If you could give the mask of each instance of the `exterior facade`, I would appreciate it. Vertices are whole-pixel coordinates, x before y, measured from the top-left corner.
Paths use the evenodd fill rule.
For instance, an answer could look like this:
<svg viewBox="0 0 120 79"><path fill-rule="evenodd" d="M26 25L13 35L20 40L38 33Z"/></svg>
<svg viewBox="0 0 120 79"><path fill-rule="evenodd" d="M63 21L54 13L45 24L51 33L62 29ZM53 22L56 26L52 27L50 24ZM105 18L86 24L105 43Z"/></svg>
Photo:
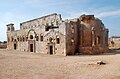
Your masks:
<svg viewBox="0 0 120 79"><path fill-rule="evenodd" d="M81 52L92 54L97 54L107 52L109 52L108 47L108 34L109 30L105 28L105 27L101 20L97 18L94 17L94 15L82 15L80 18L80 34L79 34L80 36L79 41L80 39L79 50Z"/></svg>
<svg viewBox="0 0 120 79"><path fill-rule="evenodd" d="M102 21L97 18L94 17L94 15L83 15L78 18L72 19L62 20L61 15L59 14L54 13L54 14L49 15L38 18L21 23L20 24L20 30L15 30L14 28L14 24L8 24L7 27L7 49L25 51L39 53L53 54L56 55L64 55L64 56L68 55L72 55L79 52L81 53L90 54L94 54L103 53L108 51L108 28L107 30L102 22Z"/></svg>

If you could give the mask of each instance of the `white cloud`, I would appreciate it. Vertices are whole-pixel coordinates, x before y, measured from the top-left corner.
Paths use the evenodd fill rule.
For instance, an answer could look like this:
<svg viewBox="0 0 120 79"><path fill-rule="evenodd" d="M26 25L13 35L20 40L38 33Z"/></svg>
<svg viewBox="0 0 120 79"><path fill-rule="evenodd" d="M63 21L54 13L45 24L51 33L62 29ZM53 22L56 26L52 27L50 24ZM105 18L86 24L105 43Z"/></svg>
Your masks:
<svg viewBox="0 0 120 79"><path fill-rule="evenodd" d="M113 11L108 11L99 13L95 13L96 17L103 17L116 16L120 16L120 10L115 10Z"/></svg>
<svg viewBox="0 0 120 79"><path fill-rule="evenodd" d="M93 13L88 12L84 12L80 11L82 12L70 12L66 14L69 14L62 19L68 19L77 18L84 14L89 15L93 15Z"/></svg>
<svg viewBox="0 0 120 79"><path fill-rule="evenodd" d="M82 15L82 14L91 15L96 15L94 16L100 18L105 17L116 16L120 16L120 9L118 10L106 11L102 11L100 12L97 10L93 12L86 12L88 11L84 12L80 11L82 12L71 12L67 13L68 15L69 16L65 16L64 19L76 18Z"/></svg>

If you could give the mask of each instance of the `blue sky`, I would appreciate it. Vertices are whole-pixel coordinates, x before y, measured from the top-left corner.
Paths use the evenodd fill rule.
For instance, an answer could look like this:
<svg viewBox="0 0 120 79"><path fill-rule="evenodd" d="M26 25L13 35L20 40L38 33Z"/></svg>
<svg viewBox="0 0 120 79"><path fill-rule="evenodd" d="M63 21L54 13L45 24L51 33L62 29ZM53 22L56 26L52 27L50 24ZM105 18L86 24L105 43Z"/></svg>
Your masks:
<svg viewBox="0 0 120 79"><path fill-rule="evenodd" d="M109 35L111 36L115 35L119 36L120 34L120 0L1 0L0 3L0 41L2 41L6 40L6 24L13 23L15 24L15 29L19 29L19 23L36 18L46 15L50 14L55 13L61 14L63 19L75 18L78 17L83 14L93 14L97 17L101 19L105 25L109 30Z"/></svg>

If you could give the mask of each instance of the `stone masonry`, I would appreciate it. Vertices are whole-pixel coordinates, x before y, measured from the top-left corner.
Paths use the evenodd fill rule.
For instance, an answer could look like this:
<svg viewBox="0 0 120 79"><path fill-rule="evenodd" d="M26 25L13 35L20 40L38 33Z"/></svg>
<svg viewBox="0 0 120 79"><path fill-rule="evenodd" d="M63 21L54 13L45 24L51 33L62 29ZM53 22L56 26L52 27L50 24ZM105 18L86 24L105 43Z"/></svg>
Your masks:
<svg viewBox="0 0 120 79"><path fill-rule="evenodd" d="M21 23L20 24L20 30L15 30L14 28L14 24L11 24L13 23L7 25L7 49L25 51L39 53L43 53L57 55L65 55L63 56L70 55L74 55L75 53L92 54L96 54L108 52L108 29L106 29L104 25L100 19L94 17L94 15L82 15L78 18L62 20L61 15L59 14L53 13L55 14L52 14L38 18Z"/></svg>

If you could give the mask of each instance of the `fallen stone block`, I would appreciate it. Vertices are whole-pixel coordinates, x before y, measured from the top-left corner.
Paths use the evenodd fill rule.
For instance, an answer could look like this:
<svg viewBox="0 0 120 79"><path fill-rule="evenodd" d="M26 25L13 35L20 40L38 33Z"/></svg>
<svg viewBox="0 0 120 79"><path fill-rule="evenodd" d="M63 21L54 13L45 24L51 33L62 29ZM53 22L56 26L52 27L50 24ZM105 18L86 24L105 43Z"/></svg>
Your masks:
<svg viewBox="0 0 120 79"><path fill-rule="evenodd" d="M104 65L107 64L102 61L97 61L97 64L100 65Z"/></svg>

